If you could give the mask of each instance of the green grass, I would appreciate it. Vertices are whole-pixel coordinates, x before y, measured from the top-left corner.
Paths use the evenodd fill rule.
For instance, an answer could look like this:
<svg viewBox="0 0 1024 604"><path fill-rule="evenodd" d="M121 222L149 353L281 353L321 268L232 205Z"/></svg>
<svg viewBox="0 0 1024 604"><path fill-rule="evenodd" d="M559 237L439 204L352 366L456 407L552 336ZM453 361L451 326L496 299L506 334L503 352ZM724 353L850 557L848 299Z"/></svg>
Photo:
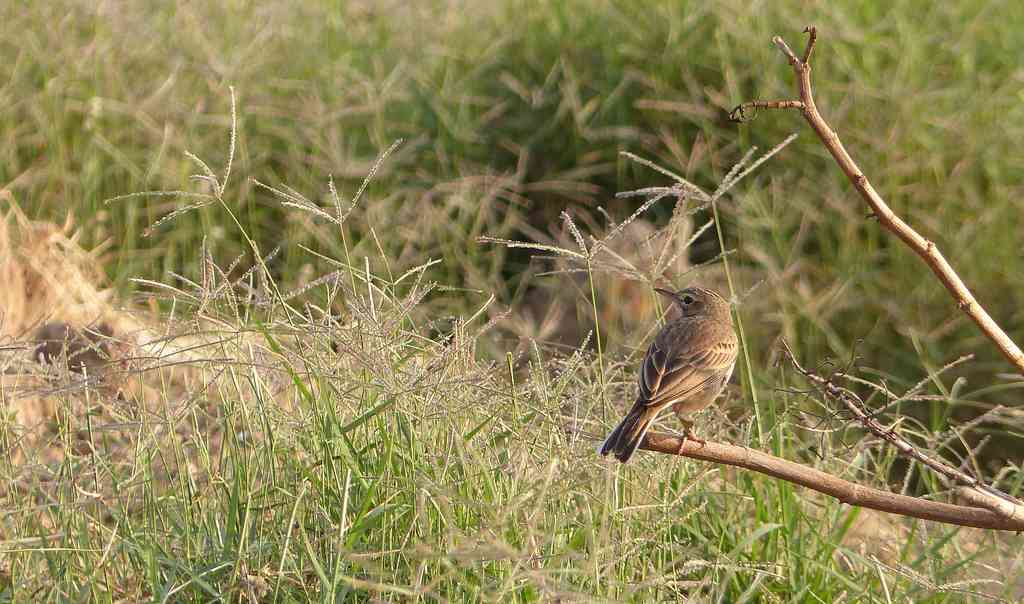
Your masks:
<svg viewBox="0 0 1024 604"><path fill-rule="evenodd" d="M870 515L761 476L644 453L626 468L599 461L592 448L634 394L634 369L659 313L645 282L658 278L720 282L725 261L744 332L746 365L726 408L701 419L709 436L759 447L869 484L935 495L942 486L856 433L816 434L804 412L821 413L791 374L771 364L781 335L807 363L858 356L862 374L903 391L962 353L978 359L936 377L925 388L938 399L904 401L897 409L914 441L957 459L964 445L939 446L953 424L999 405L1015 406L1018 381L997 375L1010 369L913 255L869 220L855 193L796 114L766 113L739 128L724 121L724 111L744 100L793 95L791 71L768 41L777 33L799 48L807 22L820 28L814 75L819 106L888 203L942 248L986 307L1019 343L1024 339L1018 307L1022 109L1018 58L1024 41L1020 3L852 3L810 10L795 1L763 5L610 1L391 4L323 1L299 8L287 3L185 3L175 7L54 2L0 10L0 186L35 218L78 217L86 247L111 241L105 261L112 283L127 295L133 277L168 283L182 292L160 302L174 331L218 330L226 341L204 347L184 385L168 377L174 358L156 359L148 372L164 404L143 410L79 390L64 394L42 447L61 456L10 457L26 427L3 424L0 478L12 486L0 499L0 598L87 601L480 601L960 601L1019 597L1019 538ZM484 236L578 251L570 223L590 246L614 230L598 207L618 223L641 204L613 193L672 182L619 152L630 150L712 191L752 146L768 149L792 132L801 137L715 203L718 220L690 245L695 261L729 254L689 273L685 263L657 264L642 239L621 236L635 271L603 255L542 259L525 249L480 242ZM1019 423L1008 416L973 428L967 439L995 437L978 462L1007 488L1019 487ZM635 221L678 240L709 222L712 211L685 216L658 202ZM227 298L209 296L220 280L200 250L235 277L266 285L261 305L238 283ZM153 190L187 190L214 203L160 221L197 197L115 197ZM335 210L331 179L348 216L342 226L281 201ZM380 154L400 138L403 142L362 189ZM186 152L207 163L218 184L189 177L205 171Z"/></svg>
<svg viewBox="0 0 1024 604"><path fill-rule="evenodd" d="M352 270L351 321L342 324L318 318L307 322L278 304L263 311L253 330L231 329L238 299L207 303L203 315L222 320L224 340L202 348L202 356L235 358L239 363L193 361L199 384L214 384L149 416L129 406L88 401L97 425L82 434L72 420L57 429L54 444L65 453L61 463L29 463L9 470L22 491L5 506L5 593L10 602L40 597L47 600L274 601L455 600L459 601L660 600L694 597L709 601L861 601L889 595L894 601L963 601L973 591L1004 592L994 579L975 584L986 565L1015 564L1015 541L977 532L883 518L873 529L889 543L847 538L859 512L761 476L643 453L629 467L598 459L592 447L619 408L601 399L620 400L632 394L633 361L602 364L585 349L567 357L537 346L507 369L472 354L484 323L467 321L448 341L427 340L406 309L424 289ZM873 485L874 456L889 459L883 449L861 449L871 460L858 465L846 450L817 459L790 422L770 417L769 449ZM731 442L748 442L753 436L750 412L734 418L710 417L706 429ZM100 429L130 423L135 447L110 445ZM765 400L780 410L796 402L782 392ZM154 361L145 375L154 376L175 355Z"/></svg>

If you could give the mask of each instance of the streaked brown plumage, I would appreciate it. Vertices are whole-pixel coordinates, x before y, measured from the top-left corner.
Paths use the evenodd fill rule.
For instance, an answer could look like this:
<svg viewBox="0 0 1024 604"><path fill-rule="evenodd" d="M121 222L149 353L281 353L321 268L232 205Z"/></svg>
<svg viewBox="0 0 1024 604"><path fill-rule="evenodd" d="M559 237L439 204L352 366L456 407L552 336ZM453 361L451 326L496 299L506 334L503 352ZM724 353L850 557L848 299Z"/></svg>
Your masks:
<svg viewBox="0 0 1024 604"><path fill-rule="evenodd" d="M110 344L114 331L105 323L100 323L89 328L77 328L62 322L52 322L44 325L35 332L34 339L37 343L33 356L37 360L48 364L67 363L67 369L80 373L87 370L95 374L105 365L109 364L111 353Z"/></svg>
<svg viewBox="0 0 1024 604"><path fill-rule="evenodd" d="M724 388L732 373L738 350L738 341L734 331L729 303L714 291L698 287L690 287L675 293L660 288L655 291L671 299L681 312L681 316L667 324L657 335L645 355L640 373L638 398L631 409L598 450L603 456L612 453L623 463L627 462L642 441L647 429L664 409L671 406L680 418L709 406ZM686 434L693 438L689 426Z"/></svg>

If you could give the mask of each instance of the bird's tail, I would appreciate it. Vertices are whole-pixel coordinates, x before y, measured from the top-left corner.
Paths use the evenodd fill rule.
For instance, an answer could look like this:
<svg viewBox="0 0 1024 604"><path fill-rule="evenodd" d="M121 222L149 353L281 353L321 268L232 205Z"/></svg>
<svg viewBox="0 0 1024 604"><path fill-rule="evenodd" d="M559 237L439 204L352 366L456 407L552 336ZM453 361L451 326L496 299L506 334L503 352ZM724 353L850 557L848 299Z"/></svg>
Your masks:
<svg viewBox="0 0 1024 604"><path fill-rule="evenodd" d="M633 407L620 423L608 436L597 451L603 456L613 452L617 459L623 463L627 462L641 443L649 427L653 422L661 409L656 407L651 407L638 400Z"/></svg>

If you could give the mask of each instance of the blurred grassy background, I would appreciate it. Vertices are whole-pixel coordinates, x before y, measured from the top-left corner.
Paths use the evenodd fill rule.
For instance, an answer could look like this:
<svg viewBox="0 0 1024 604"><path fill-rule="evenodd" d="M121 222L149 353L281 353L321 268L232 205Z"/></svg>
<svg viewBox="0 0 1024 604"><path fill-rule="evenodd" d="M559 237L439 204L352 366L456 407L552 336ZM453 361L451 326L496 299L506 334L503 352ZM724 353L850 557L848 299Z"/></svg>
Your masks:
<svg viewBox="0 0 1024 604"><path fill-rule="evenodd" d="M563 209L598 235L607 228L598 207L621 221L641 202L614 198L614 192L667 183L667 179L618 155L630 150L711 189L751 146L770 147L794 131L801 137L722 202L724 240L744 298L740 309L751 345L755 387L770 393L778 378L770 366L775 338L785 336L804 360L848 359L854 352L897 390L961 354L975 353L977 360L956 370L968 381L957 389L958 405L928 403L916 411L936 428L999 404L1016 405L1018 384L997 375L1012 369L964 317L920 261L873 223L852 188L796 113L765 113L742 127L726 122L725 113L740 101L792 96L791 70L769 41L777 33L799 48L808 22L820 29L814 76L818 105L887 202L942 249L986 307L1018 343L1024 341L1024 325L1016 277L1024 272L1020 243L1024 161L1018 145L1024 133L1024 5L1018 2L893 2L803 3L587 1L271 2L94 3L65 0L0 8L0 185L33 217L60 220L70 211L83 224L86 247L105 243L110 281L128 291L130 276L167 282L169 271L199 281L203 268L198 250L204 242L225 265L248 247L217 207L186 213L144 237L146 228L188 201L162 198L103 201L144 190L203 190L187 150L223 173L231 124L229 87L236 89L240 129L230 194L243 225L264 251L283 247L269 265L283 290L299 287L332 267L303 249L351 260L352 265L395 275L435 258L425 277L450 289L424 299L415 312L436 334L446 334L495 294L488 316L512 315L477 345L484 358L501 358L523 338L575 347L593 324L588 302L561 277L537 276L551 266L521 251L476 243L480 235L564 244ZM381 152L401 137L405 141L383 165L348 224L348 242L254 184L285 185L326 204L328 176L351 198ZM603 345L615 358L644 343L636 319L654 317L630 300L650 292L618 288L614 275L605 277L598 297ZM690 250L694 263L714 257L719 243L705 235ZM718 277L710 268L675 272L679 284ZM1002 446L986 452L995 465L1017 455L1019 449ZM667 205L645 217L655 229L669 220Z"/></svg>
<svg viewBox="0 0 1024 604"><path fill-rule="evenodd" d="M328 174L351 196L380 152L400 137L407 141L373 181L365 214L354 217L354 257L376 256L378 242L399 270L441 257L428 276L449 286L467 288L465 311L491 292L513 307L544 286L528 256L473 244L478 235L558 241L562 209L596 218L599 205L621 220L639 202L613 199L613 192L665 182L663 178L618 156L628 149L710 187L751 145L771 146L794 130L803 136L757 178L744 183L724 207L727 244L747 271L743 288L765 281L748 307L758 336L786 335L811 357L848 356L856 340L867 363L900 377L967 352L980 355L973 368L985 377L1008 367L958 312L918 259L869 221L864 208L797 114L768 114L740 128L724 121L723 112L742 100L791 96L792 74L768 40L778 32L800 46L802 24L814 21L823 35L814 77L820 106L889 204L942 247L989 310L1018 341L1024 334L1015 277L1024 271L1018 239L1024 158L1017 147L1024 121L1021 23L1024 7L1014 2L965 3L865 2L807 8L802 3L572 2L415 2L323 2L300 5L249 2L157 4L54 2L28 9L4 8L0 100L0 183L35 216L61 217L69 211L94 227L89 244L111 239L111 279L120 284L129 276L197 275L196 249L206 235L220 258L232 258L244 248L239 236L217 226L216 210L188 214L143 239L143 229L184 202L167 200L101 203L112 196L152 189L192 189L193 167L184 150L222 166L229 137L229 85L237 89L241 131L233 188L245 226L265 249L284 246L272 267L284 283L302 281L312 260L298 245L334 254L340 245L310 226L307 216L287 211L251 181L288 185L314 199L324 199ZM693 250L702 259L714 253L714 238L705 238Z"/></svg>

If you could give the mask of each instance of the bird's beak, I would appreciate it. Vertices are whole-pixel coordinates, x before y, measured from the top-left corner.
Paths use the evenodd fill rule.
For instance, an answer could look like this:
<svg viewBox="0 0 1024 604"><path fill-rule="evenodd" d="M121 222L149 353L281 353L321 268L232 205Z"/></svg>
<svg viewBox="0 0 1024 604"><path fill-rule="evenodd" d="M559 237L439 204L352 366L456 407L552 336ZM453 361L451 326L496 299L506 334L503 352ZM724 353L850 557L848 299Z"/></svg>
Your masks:
<svg viewBox="0 0 1024 604"><path fill-rule="evenodd" d="M654 291L668 298L674 302L677 300L676 295L674 292L662 288L654 287Z"/></svg>

